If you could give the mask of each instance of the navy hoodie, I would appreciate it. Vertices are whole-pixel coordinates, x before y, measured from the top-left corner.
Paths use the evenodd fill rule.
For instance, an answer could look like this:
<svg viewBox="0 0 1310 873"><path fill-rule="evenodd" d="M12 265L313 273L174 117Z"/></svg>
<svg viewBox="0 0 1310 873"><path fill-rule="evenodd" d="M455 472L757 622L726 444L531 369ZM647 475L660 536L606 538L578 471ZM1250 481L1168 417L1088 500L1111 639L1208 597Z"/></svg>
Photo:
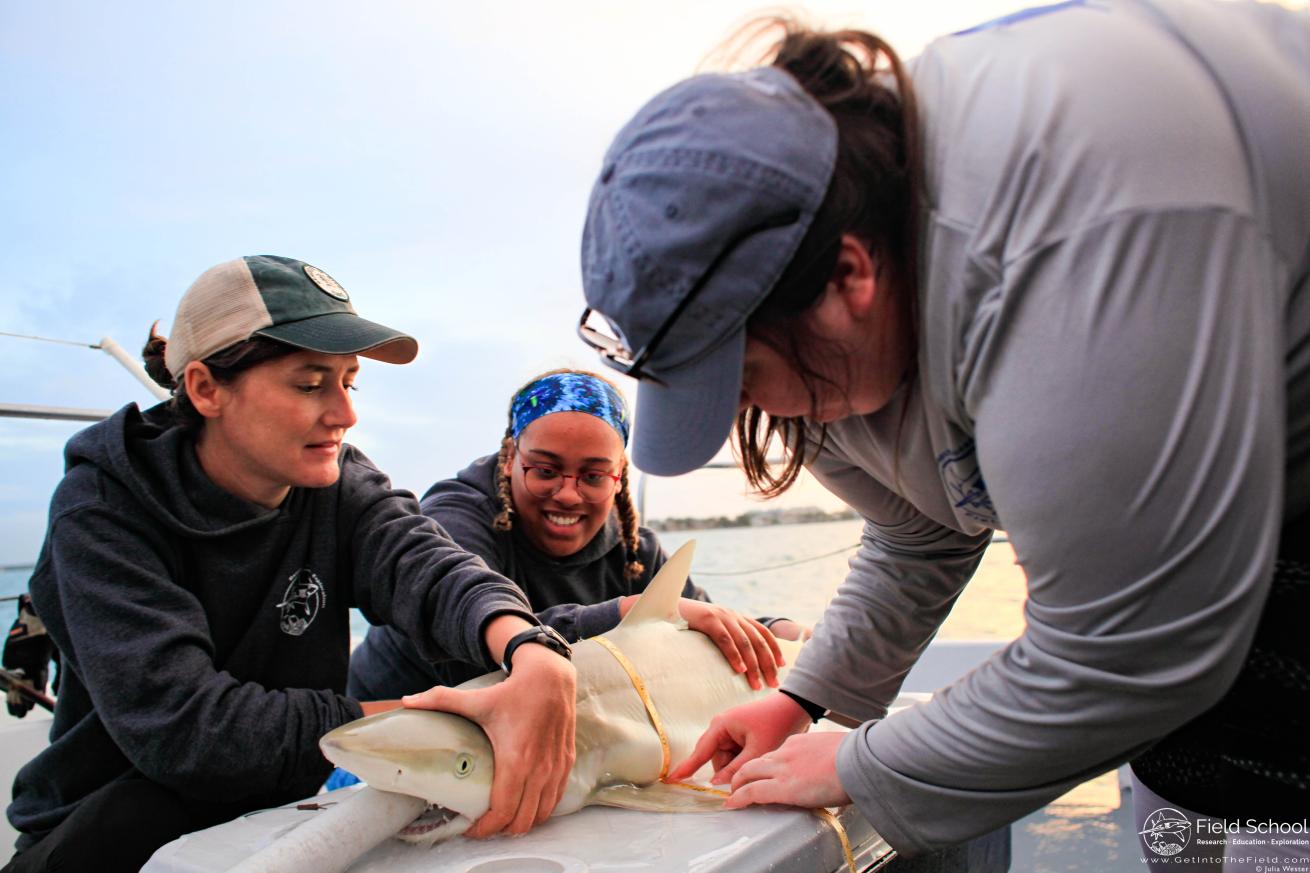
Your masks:
<svg viewBox="0 0 1310 873"><path fill-rule="evenodd" d="M543 623L550 625L572 642L613 629L620 622L619 598L642 592L667 558L652 530L639 528L638 558L646 567L640 577L633 581L625 577L626 554L616 510L588 544L575 554L560 559L543 553L530 543L517 524L508 532L494 530L493 521L502 508L497 492L496 455L488 455L473 462L453 478L435 483L422 499L422 511L440 524L463 547L478 555L492 568L519 584ZM437 684L454 685L485 672L472 665L450 662L431 664L399 631L385 628L372 628L364 642L355 650L351 665L351 690L371 699L385 699L422 690ZM709 602L705 592L688 580L682 596Z"/></svg>
<svg viewBox="0 0 1310 873"><path fill-rule="evenodd" d="M343 695L349 655L349 607L359 607L372 623L395 625L432 661L453 658L494 667L480 640L483 627L495 615L511 612L532 620L520 589L454 544L439 526L420 514L413 494L397 489L357 449L343 447L339 481L326 488L293 488L281 506L270 511L217 488L200 467L191 438L161 405L143 413L131 405L73 437L66 448L66 474L52 498L47 534L30 586L34 603L63 657L62 683L48 747L18 772L8 813L24 850L67 817L88 794L112 781L137 772L186 796L266 806L313 794L331 768L316 747L320 735L361 715L359 704Z"/></svg>

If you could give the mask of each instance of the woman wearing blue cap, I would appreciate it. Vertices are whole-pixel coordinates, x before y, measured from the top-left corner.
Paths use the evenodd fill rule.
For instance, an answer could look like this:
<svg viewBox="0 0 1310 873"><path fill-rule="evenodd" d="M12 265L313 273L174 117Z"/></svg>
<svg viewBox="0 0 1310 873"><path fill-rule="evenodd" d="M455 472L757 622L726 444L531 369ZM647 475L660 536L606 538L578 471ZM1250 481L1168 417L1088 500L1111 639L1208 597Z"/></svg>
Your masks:
<svg viewBox="0 0 1310 873"><path fill-rule="evenodd" d="M822 806L853 801L895 848L908 855L960 842L1019 818L1092 776L1130 760L1143 786L1195 816L1300 819L1310 804L1306 633L1310 483L1310 178L1303 169L1310 128L1310 26L1306 15L1260 4L1058 3L936 41L908 69L872 34L789 29L763 69L691 78L656 97L617 135L592 194L582 248L588 306L579 332L617 368L641 379L633 462L654 474L679 474L705 463L733 430L748 478L765 494L781 493L804 467L866 518L865 538L844 582L778 695L720 716L676 778L708 759L734 788L730 806L775 802ZM926 704L883 718L904 676L941 624L997 528L1006 529L1029 582L1024 634ZM798 735L823 710L863 721L850 735ZM764 451L776 438L787 457L781 470L767 465Z"/></svg>
<svg viewBox="0 0 1310 873"><path fill-rule="evenodd" d="M459 543L521 587L541 621L573 642L614 628L667 559L653 531L639 525L629 486L626 455L630 418L626 400L608 380L583 371L557 370L540 375L513 394L506 430L499 453L476 459L453 478L437 482L421 500L422 511L437 522ZM480 673L476 666L452 661L431 663L395 628L375 626L351 656L349 693L368 699L390 698L436 685L455 685ZM727 659L757 687L776 684L778 653L773 633L794 640L807 630L784 618L754 620L710 603L706 592L688 580L680 610L690 626L717 641Z"/></svg>
<svg viewBox="0 0 1310 873"><path fill-rule="evenodd" d="M358 317L345 290L319 268L288 258L261 256L228 261L205 272L182 297L168 342L153 334L145 353L148 371L175 392L171 401L141 413L133 404L71 438L66 450L67 472L52 498L48 533L29 587L37 612L62 655L61 684L48 746L18 773L7 815L21 836L6 873L46 870L136 871L162 843L246 812L312 795L332 768L317 749L320 736L343 723L400 703L362 703L345 695L351 606L404 631L428 657L454 657L492 667L513 650L512 673L502 685L473 693L437 688L405 703L455 711L479 722L499 751L490 811L475 825L474 833L522 832L551 813L563 789L573 758L574 675L567 646L542 632L518 588L457 546L357 450L342 441L357 420L351 403L360 355L402 365L418 354L413 338Z"/></svg>

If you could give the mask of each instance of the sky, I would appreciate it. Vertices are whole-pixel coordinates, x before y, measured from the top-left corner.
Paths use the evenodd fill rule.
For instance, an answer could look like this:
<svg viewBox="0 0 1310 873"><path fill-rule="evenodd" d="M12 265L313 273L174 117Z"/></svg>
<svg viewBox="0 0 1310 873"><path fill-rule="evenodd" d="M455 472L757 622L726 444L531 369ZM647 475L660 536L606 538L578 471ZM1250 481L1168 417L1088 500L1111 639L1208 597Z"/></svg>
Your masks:
<svg viewBox="0 0 1310 873"><path fill-rule="evenodd" d="M246 0L200 3L0 0L0 331L93 343L108 335L135 354L156 318L166 334L179 296L211 265L247 254L282 254L315 263L348 289L360 314L418 337L421 357L404 368L364 361L356 397L360 421L349 437L402 487L419 492L498 446L510 394L527 379L548 367L600 367L573 332L582 304L578 253L587 197L609 140L654 93L699 70L706 57L744 22L770 9L744 0L448 3ZM0 337L0 402L102 408L153 402L144 388L101 351ZM30 563L39 551L51 492L62 473L62 445L83 424L0 419L0 564ZM932 38L1014 10L1016 1L874 0L787 7L824 26L857 26L877 31L909 58ZM647 516L736 514L762 505L748 498L739 472L718 470L647 482ZM839 502L808 480L773 505L838 508Z"/></svg>

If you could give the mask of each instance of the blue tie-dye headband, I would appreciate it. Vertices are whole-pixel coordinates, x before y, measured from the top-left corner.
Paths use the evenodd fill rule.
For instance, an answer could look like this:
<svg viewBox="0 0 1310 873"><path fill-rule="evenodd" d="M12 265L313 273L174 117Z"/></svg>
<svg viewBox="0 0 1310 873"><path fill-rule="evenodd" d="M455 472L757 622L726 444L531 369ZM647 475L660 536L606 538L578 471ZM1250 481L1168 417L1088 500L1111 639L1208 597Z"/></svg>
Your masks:
<svg viewBox="0 0 1310 873"><path fill-rule="evenodd" d="M627 404L622 395L606 381L590 374L562 373L542 377L519 391L512 400L510 412L511 434L516 441L525 428L534 421L548 414L573 411L591 414L606 422L618 432L626 448L629 435L629 414Z"/></svg>

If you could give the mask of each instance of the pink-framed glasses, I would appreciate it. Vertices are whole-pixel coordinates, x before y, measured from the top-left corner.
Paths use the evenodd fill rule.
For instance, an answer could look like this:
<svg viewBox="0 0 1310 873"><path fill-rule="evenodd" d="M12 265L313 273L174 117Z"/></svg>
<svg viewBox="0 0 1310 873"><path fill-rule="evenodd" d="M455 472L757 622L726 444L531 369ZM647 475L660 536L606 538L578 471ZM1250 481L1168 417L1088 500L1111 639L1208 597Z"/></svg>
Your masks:
<svg viewBox="0 0 1310 873"><path fill-rule="evenodd" d="M621 477L612 473L588 470L575 474L565 474L554 466L519 464L524 474L525 485L530 493L539 498L550 498L562 489L567 479L574 479L577 492L584 501L592 503L600 503L610 498L616 491L621 481Z"/></svg>

